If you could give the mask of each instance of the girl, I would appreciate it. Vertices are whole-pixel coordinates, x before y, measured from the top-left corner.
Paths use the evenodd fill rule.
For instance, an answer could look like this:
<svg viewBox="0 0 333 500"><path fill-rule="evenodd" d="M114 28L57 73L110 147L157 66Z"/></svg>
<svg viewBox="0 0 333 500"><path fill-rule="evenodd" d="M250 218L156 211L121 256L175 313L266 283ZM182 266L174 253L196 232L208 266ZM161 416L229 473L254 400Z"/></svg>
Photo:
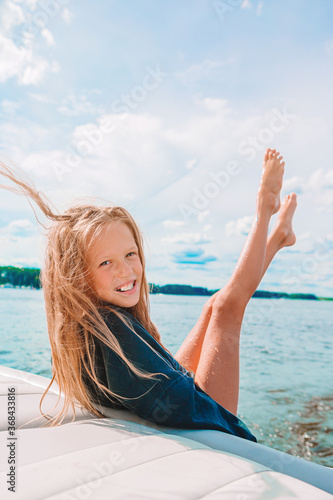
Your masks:
<svg viewBox="0 0 333 500"><path fill-rule="evenodd" d="M46 257L41 275L52 356L52 379L41 399L40 410L53 426L61 423L70 406L73 410L75 419L75 405L79 405L98 417L104 417L103 406L126 408L143 418L160 425L187 428L215 429L257 441L237 415L239 384L239 340L242 321L246 307L276 252L281 248L295 243L295 236L292 230L292 219L296 206L296 194L287 195L280 207L280 197L284 168L282 157L276 150L266 149L262 174L256 201L256 215L245 245L232 276L226 285L206 302L198 321L174 357L163 345L157 328L151 321L149 311L149 287L145 273L142 236L138 227L127 210L117 206L74 206L61 215L53 212L45 197L32 185L19 178L14 169L1 162L1 174L15 183L17 187L1 186L31 198L53 223L48 230ZM52 419L41 411L42 401L54 380L66 398L61 412ZM277 222L268 238L268 229L271 216L279 211Z"/></svg>

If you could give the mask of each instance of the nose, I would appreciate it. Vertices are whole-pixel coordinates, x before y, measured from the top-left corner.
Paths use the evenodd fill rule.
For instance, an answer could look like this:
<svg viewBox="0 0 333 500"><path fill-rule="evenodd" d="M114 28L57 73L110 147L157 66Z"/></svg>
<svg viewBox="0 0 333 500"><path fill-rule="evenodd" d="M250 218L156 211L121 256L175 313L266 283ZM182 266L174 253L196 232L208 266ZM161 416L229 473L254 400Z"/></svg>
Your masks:
<svg viewBox="0 0 333 500"><path fill-rule="evenodd" d="M132 273L132 269L129 263L125 260L124 260L120 262L119 263L116 270L119 277L130 277Z"/></svg>

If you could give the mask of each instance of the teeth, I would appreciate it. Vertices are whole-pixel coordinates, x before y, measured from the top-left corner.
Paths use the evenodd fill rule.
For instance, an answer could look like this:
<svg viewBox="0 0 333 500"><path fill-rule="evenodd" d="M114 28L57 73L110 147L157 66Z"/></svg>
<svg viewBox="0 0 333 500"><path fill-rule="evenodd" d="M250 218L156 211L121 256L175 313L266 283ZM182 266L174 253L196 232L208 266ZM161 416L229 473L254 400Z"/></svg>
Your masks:
<svg viewBox="0 0 333 500"><path fill-rule="evenodd" d="M133 280L132 284L127 287L118 288L115 290L120 291L128 291L134 288L134 282Z"/></svg>

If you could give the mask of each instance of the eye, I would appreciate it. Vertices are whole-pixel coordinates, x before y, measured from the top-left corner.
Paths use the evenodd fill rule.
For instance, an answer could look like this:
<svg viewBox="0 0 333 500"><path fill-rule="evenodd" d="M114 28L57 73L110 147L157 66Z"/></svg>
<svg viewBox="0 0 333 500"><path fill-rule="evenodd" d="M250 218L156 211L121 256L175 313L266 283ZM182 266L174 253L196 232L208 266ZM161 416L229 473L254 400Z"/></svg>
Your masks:
<svg viewBox="0 0 333 500"><path fill-rule="evenodd" d="M131 253L130 251L127 255L129 256L137 254L133 251Z"/></svg>
<svg viewBox="0 0 333 500"><path fill-rule="evenodd" d="M104 261L104 262L100 264L100 266L104 266L111 262L112 261Z"/></svg>

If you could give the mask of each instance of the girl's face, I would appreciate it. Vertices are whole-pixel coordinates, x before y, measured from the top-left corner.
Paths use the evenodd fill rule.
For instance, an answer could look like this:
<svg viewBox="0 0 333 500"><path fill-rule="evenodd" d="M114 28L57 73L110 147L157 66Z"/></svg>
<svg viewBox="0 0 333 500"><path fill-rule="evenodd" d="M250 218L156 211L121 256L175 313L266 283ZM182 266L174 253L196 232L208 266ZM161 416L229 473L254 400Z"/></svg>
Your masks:
<svg viewBox="0 0 333 500"><path fill-rule="evenodd" d="M103 230L99 238L94 241L89 250L87 257L88 262L90 283L94 291L100 299L122 307L131 307L137 304L139 300L142 277L142 265L138 253L138 249L133 236L129 228L125 223L119 222L111 222Z"/></svg>

